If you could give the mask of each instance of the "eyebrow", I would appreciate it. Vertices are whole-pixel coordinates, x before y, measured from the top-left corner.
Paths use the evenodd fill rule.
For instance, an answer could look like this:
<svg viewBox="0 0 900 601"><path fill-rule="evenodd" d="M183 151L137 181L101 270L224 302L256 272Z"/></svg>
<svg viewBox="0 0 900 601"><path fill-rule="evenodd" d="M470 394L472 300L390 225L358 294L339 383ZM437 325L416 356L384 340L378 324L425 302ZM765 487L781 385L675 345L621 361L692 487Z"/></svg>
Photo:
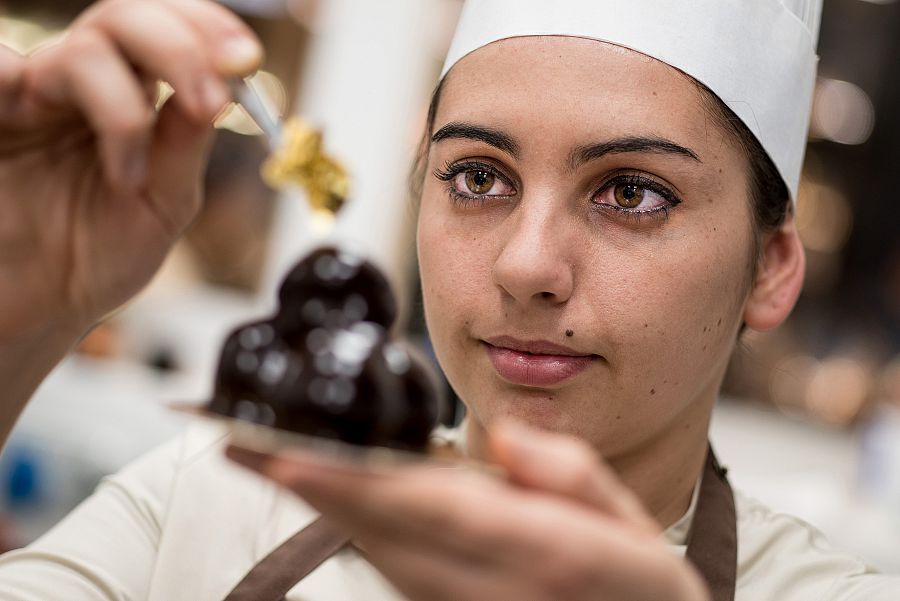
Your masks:
<svg viewBox="0 0 900 601"><path fill-rule="evenodd" d="M603 142L586 145L576 148L571 154L569 160L570 166L574 169L589 161L597 159L609 154L636 153L636 152L670 154L683 156L698 162L702 162L694 151L667 139L656 137L638 137L630 136L618 138Z"/></svg>
<svg viewBox="0 0 900 601"><path fill-rule="evenodd" d="M587 162L598 159L610 154L636 153L640 152L649 153L672 154L686 157L698 162L702 162L694 151L665 138L658 137L626 136L598 143L590 144L576 148L570 155L569 164L573 170ZM480 141L499 149L516 158L520 156L520 147L513 137L498 129L462 122L451 122L440 128L431 138L432 143L450 139L466 139Z"/></svg>
<svg viewBox="0 0 900 601"><path fill-rule="evenodd" d="M500 130L483 126L460 122L451 122L440 128L431 138L432 143L450 139L469 139L483 142L505 152L515 158L519 158L520 150L519 145L511 136Z"/></svg>

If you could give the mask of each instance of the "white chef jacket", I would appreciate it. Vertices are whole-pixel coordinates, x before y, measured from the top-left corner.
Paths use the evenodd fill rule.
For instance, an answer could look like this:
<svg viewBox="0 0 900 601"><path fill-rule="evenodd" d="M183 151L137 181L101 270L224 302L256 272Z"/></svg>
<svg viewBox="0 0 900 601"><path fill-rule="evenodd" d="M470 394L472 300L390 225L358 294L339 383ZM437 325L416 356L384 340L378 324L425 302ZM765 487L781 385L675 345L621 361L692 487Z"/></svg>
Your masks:
<svg viewBox="0 0 900 601"><path fill-rule="evenodd" d="M225 433L219 426L197 425L180 438L157 449L114 476L105 479L96 492L53 529L29 547L0 556L0 601L221 601L260 559L318 516L316 512L295 495L227 461L223 455ZM738 533L737 601L900 601L900 577L877 574L857 558L831 549L817 530L798 519L772 511L753 500L736 493ZM289 591L287 601L402 601L402 597L353 547L345 547ZM664 534L675 549L683 551L693 508Z"/></svg>

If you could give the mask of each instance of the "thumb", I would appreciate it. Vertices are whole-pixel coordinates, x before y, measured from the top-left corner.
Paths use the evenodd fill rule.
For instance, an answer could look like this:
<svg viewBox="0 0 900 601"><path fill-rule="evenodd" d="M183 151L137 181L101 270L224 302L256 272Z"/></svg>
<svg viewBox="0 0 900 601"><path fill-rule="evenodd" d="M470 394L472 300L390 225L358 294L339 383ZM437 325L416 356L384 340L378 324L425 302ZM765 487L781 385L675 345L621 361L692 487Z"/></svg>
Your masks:
<svg viewBox="0 0 900 601"><path fill-rule="evenodd" d="M637 496L625 486L613 471L587 443L574 437L533 429L514 422L506 422L494 427L489 434L489 449L491 459L507 470L510 481L523 487L560 495L590 506L631 525L650 537L657 537L660 531L659 526L647 513Z"/></svg>
<svg viewBox="0 0 900 601"><path fill-rule="evenodd" d="M150 196L161 219L165 220L173 235L179 235L196 215L202 204L202 181L214 132L210 123L199 122L186 115L176 103L167 102L160 112L147 157L145 168L149 177Z"/></svg>

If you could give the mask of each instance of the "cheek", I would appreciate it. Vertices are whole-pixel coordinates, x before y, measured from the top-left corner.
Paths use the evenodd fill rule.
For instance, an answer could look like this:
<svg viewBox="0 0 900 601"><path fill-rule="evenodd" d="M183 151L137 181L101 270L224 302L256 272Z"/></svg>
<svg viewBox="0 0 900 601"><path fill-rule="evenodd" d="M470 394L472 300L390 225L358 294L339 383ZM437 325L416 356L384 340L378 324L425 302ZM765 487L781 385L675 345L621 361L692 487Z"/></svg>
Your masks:
<svg viewBox="0 0 900 601"><path fill-rule="evenodd" d="M419 215L417 230L417 248L426 320L436 354L445 370L451 371L458 355L464 352L464 341L472 315L478 314L479 306L485 303L486 291L491 289L491 261L487 239L477 231L462 227L458 219L453 219L447 207L449 199L426 189Z"/></svg>
<svg viewBox="0 0 900 601"><path fill-rule="evenodd" d="M642 398L671 396L685 402L692 400L717 380L727 364L740 326L742 308L747 292L750 245L750 234L738 224L732 228L710 225L698 235L685 236L617 268L606 281L609 302L603 304L608 316L611 362L624 385Z"/></svg>

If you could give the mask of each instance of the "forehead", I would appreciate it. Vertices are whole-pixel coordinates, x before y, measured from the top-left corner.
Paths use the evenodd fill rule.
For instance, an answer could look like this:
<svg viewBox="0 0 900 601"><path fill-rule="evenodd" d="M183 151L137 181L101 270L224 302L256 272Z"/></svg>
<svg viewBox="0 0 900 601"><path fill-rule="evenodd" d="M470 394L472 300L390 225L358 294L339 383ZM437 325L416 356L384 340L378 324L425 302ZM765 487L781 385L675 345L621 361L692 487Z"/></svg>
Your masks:
<svg viewBox="0 0 900 601"><path fill-rule="evenodd" d="M710 129L714 128L698 88L686 75L674 68L648 56L614 45L589 39L557 36L509 38L473 51L455 65L445 81L435 123L436 129L448 121L488 122L499 127L552 139L594 139L612 136L652 134L690 144L700 155L711 142L721 144L721 139L709 140Z"/></svg>

